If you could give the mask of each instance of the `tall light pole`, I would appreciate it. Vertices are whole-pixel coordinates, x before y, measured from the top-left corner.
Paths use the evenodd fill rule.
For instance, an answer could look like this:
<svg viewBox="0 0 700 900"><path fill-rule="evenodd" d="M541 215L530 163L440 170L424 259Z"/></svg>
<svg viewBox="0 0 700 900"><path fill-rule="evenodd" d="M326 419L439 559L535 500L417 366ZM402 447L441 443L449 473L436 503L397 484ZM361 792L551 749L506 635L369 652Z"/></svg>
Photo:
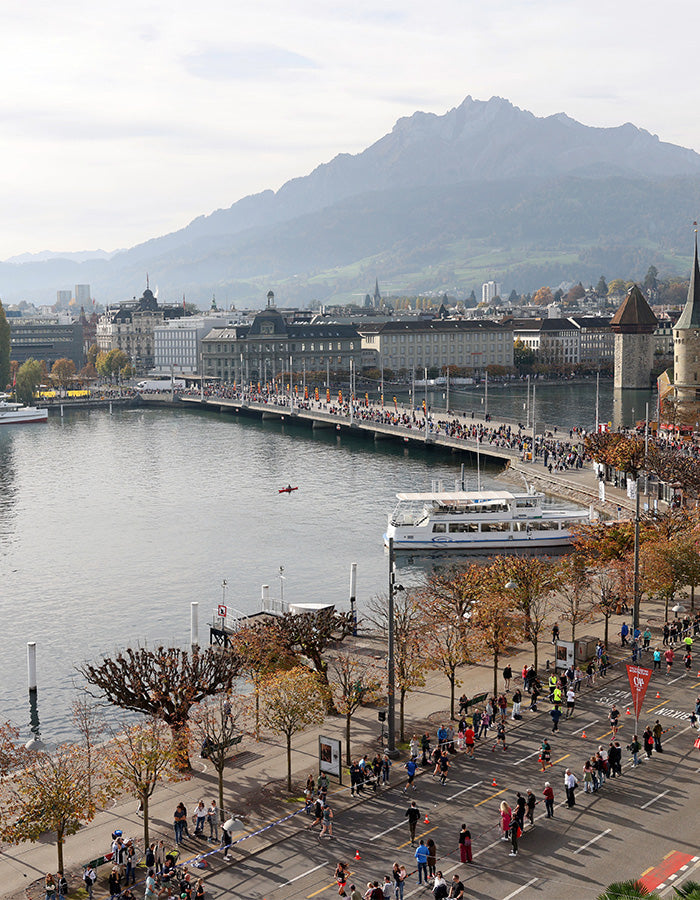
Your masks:
<svg viewBox="0 0 700 900"><path fill-rule="evenodd" d="M387 668L387 700L388 736L387 755L391 758L395 758L399 755L396 746L395 721L395 669L394 636L395 616L394 607L395 575L394 542L393 538L389 538L389 575L388 598L388 645Z"/></svg>

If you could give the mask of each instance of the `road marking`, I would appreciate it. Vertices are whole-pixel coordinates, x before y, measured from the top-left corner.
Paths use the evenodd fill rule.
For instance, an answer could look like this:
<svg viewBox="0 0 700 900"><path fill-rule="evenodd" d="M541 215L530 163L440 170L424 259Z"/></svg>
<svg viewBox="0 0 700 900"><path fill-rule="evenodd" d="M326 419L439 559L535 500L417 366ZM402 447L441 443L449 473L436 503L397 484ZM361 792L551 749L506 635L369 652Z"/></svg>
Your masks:
<svg viewBox="0 0 700 900"><path fill-rule="evenodd" d="M525 761L536 755L541 752L538 750L536 750L532 753L531 753L515 762L514 761L514 765L519 765L520 763Z"/></svg>
<svg viewBox="0 0 700 900"><path fill-rule="evenodd" d="M539 878L535 877L522 886L506 896L503 900L510 900L517 895L527 888L535 883Z"/></svg>
<svg viewBox="0 0 700 900"><path fill-rule="evenodd" d="M416 841L428 834L437 829L438 826L433 826L435 827L429 829L421 834L417 835ZM401 849L406 846L413 843L413 842L409 840L400 845L395 849Z"/></svg>
<svg viewBox="0 0 700 900"><path fill-rule="evenodd" d="M686 677L686 675L684 672L683 674L674 679L669 682L668 683L668 684L672 684L681 679Z"/></svg>
<svg viewBox="0 0 700 900"><path fill-rule="evenodd" d="M465 788L462 790L447 798L448 801L453 799L459 796L464 793L465 793L482 784L482 781L478 781L470 786Z"/></svg>
<svg viewBox="0 0 700 900"><path fill-rule="evenodd" d="M645 809L656 801L664 796L669 793L670 789L662 792L656 796L640 807L640 809Z"/></svg>
<svg viewBox="0 0 700 900"><path fill-rule="evenodd" d="M646 709L646 714L648 714L658 709L663 706L668 701L664 700L656 706L647 710Z"/></svg>
<svg viewBox="0 0 700 900"><path fill-rule="evenodd" d="M572 732L572 735L579 734L577 733L582 732L591 727L599 721L600 720L596 719L591 722L584 726L583 726L575 731Z"/></svg>
<svg viewBox="0 0 700 900"><path fill-rule="evenodd" d="M649 870L638 879L650 892L665 887L668 880L674 880L670 877L676 874L685 865L693 861L694 857L690 854L682 853L678 851L672 851L665 856L661 864Z"/></svg>
<svg viewBox="0 0 700 900"><path fill-rule="evenodd" d="M607 736L607 735L612 734L612 729L611 729L596 739L597 740L601 740Z"/></svg>
<svg viewBox="0 0 700 900"><path fill-rule="evenodd" d="M572 754L566 754L553 762L552 765L552 766L562 761L570 756Z"/></svg>
<svg viewBox="0 0 700 900"><path fill-rule="evenodd" d="M611 829L609 828L597 835L586 843L573 852L575 855L581 852L590 846L609 833L610 833Z"/></svg>
<svg viewBox="0 0 700 900"><path fill-rule="evenodd" d="M491 795L483 800L476 803L474 805L475 808L483 804L505 792L508 788L504 788Z"/></svg>
<svg viewBox="0 0 700 900"><path fill-rule="evenodd" d="M306 871L284 883L281 887L287 886L301 879L326 866L326 863L322 863Z"/></svg>
<svg viewBox="0 0 700 900"><path fill-rule="evenodd" d="M379 838L400 827L405 822L399 822L399 823L374 836L370 838L371 842Z"/></svg>

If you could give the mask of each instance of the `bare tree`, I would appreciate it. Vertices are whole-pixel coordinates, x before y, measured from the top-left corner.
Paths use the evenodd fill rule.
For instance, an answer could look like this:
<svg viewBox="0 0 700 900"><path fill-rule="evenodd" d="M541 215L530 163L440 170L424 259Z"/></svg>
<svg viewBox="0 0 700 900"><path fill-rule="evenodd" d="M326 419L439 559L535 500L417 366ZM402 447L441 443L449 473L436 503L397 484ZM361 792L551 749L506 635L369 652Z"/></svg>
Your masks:
<svg viewBox="0 0 700 900"><path fill-rule="evenodd" d="M96 704L87 697L81 696L72 703L72 716L73 722L82 737L87 763L88 795L92 797L93 780L98 768L100 752L100 738L104 735L106 728L103 717Z"/></svg>
<svg viewBox="0 0 700 900"><path fill-rule="evenodd" d="M342 653L331 662L329 669L332 689L338 711L346 717L346 765L351 766L351 720L353 715L362 705L373 702L378 698L381 685L380 673L375 666L355 658L346 653Z"/></svg>
<svg viewBox="0 0 700 900"><path fill-rule="evenodd" d="M191 733L201 751L212 763L217 773L218 781L219 810L222 817L224 808L224 770L237 736L237 724L240 713L239 697L220 697L203 700L195 709L191 716Z"/></svg>
<svg viewBox="0 0 700 900"><path fill-rule="evenodd" d="M561 578L558 603L562 618L570 624L572 633L571 639L573 643L576 638L576 630L578 625L593 620L594 602L591 594L590 573L586 567L583 558L574 554L564 558L559 567Z"/></svg>

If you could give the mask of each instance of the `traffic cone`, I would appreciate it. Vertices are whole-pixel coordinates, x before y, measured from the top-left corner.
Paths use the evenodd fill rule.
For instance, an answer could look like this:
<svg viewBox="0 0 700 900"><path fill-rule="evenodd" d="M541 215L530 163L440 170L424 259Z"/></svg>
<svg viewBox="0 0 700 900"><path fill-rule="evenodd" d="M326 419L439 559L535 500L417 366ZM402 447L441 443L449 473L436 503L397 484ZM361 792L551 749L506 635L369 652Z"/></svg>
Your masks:
<svg viewBox="0 0 700 900"><path fill-rule="evenodd" d="M497 786L497 782L495 778L494 778L492 782L492 786L496 787Z"/></svg>
<svg viewBox="0 0 700 900"><path fill-rule="evenodd" d="M626 715L631 715L631 712L629 708L627 708L626 711Z"/></svg>
<svg viewBox="0 0 700 900"><path fill-rule="evenodd" d="M427 813L424 820L424 824L428 825L430 822L428 815Z"/></svg>
<svg viewBox="0 0 700 900"><path fill-rule="evenodd" d="M660 694L657 690L656 699L660 699ZM699 674L700 676L700 673Z"/></svg>
<svg viewBox="0 0 700 900"><path fill-rule="evenodd" d="M361 856L358 849L357 851L356 849L356 855L355 853L354 859L358 861L361 860Z"/></svg>
<svg viewBox="0 0 700 900"><path fill-rule="evenodd" d="M582 734L583 735L581 735L584 740L586 738L586 734L584 730Z"/></svg>

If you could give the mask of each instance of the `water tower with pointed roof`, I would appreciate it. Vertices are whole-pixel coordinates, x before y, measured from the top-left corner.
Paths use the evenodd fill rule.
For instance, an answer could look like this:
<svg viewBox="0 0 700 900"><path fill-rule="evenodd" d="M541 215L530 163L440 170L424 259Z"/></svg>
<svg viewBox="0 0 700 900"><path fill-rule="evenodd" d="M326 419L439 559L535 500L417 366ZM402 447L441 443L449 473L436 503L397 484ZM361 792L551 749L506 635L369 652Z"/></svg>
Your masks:
<svg viewBox="0 0 700 900"><path fill-rule="evenodd" d="M635 283L629 291L610 323L611 328L614 333L614 389L649 389L653 361L654 341L653 335L658 323L656 318L639 287Z"/></svg>
<svg viewBox="0 0 700 900"><path fill-rule="evenodd" d="M674 355L674 387L676 400L681 403L696 402L700 399L700 273L698 262L697 229L695 235L694 258L686 304L673 329Z"/></svg>

